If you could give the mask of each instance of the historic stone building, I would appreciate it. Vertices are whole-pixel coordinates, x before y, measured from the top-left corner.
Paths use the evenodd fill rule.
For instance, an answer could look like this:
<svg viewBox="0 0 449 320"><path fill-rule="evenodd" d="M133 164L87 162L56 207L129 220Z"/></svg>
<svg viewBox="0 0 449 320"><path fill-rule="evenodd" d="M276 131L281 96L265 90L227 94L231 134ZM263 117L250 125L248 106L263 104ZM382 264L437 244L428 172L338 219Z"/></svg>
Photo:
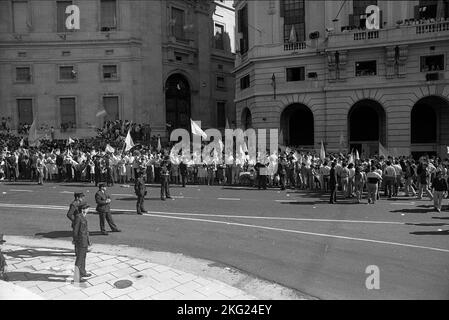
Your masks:
<svg viewBox="0 0 449 320"><path fill-rule="evenodd" d="M280 128L280 144L294 145L317 150L322 140L328 150L336 151L356 148L367 155L375 154L380 148L379 142L393 154L419 154L425 152L446 157L449 141L449 0L384 1L380 0L359 1L355 0L341 1L279 0L254 1L237 0L234 4L237 18L237 55L235 72L236 80L236 108L238 125L245 128ZM377 5L380 9L380 30L366 30L366 8L370 5Z"/></svg>
<svg viewBox="0 0 449 320"><path fill-rule="evenodd" d="M151 124L152 132L167 138L169 131L177 127L187 127L191 118L202 122L203 127L225 127L226 119L230 122L235 122L234 87L232 72L234 65L234 12L232 1L194 0L163 0L157 1L135 0L1 0L0 5L0 116L10 118L10 126L15 130L21 124L37 119L38 127L55 127L57 138L82 137L94 134L92 127L100 125L104 119L121 119ZM80 29L68 30L65 22L70 13L65 13L68 5L77 5L80 11ZM105 116L97 116L103 108L107 112Z"/></svg>

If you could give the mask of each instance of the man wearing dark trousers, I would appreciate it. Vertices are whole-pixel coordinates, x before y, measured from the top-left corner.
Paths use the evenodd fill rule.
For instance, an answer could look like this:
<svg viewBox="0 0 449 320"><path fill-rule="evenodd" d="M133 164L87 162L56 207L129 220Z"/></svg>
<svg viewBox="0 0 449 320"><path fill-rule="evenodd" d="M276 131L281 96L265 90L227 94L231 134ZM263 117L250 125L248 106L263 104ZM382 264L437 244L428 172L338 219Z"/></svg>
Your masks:
<svg viewBox="0 0 449 320"><path fill-rule="evenodd" d="M145 173L145 168L144 168L139 171L138 172L138 177L136 180L134 188L135 192L137 196L137 202L136 206L137 214L142 215L143 213L147 213L147 212L144 208L144 198L147 193L146 189L145 180L146 180Z"/></svg>
<svg viewBox="0 0 449 320"><path fill-rule="evenodd" d="M110 227L112 232L118 232L122 231L118 229L113 220L110 211L110 204L111 200L109 194L106 193L106 187L104 183L100 183L99 186L99 191L95 194L95 198L97 205L96 209L99 214L101 235L108 235L105 229L105 218L108 223Z"/></svg>
<svg viewBox="0 0 449 320"><path fill-rule="evenodd" d="M332 204L333 204L337 202L336 196L337 186L337 174L335 169L336 163L334 162L332 162L330 171L329 182L329 186L331 194L329 203Z"/></svg>
<svg viewBox="0 0 449 320"><path fill-rule="evenodd" d="M101 171L102 171L100 158L99 156L95 156L94 162L95 180L95 186L98 186L99 182L100 184L101 176Z"/></svg>
<svg viewBox="0 0 449 320"><path fill-rule="evenodd" d="M83 204L77 207L77 211L73 225L73 243L75 246L76 261L75 262L75 274L78 270L80 278L86 277L90 277L92 274L87 273L85 268L86 258L87 252L90 245L89 235L88 224L86 217L88 211L89 205ZM85 280L81 278L80 282L85 282Z"/></svg>
<svg viewBox="0 0 449 320"><path fill-rule="evenodd" d="M180 165L179 166L181 176L182 186L183 187L187 186L186 185L187 169L187 165L183 162L185 161L181 161Z"/></svg>
<svg viewBox="0 0 449 320"><path fill-rule="evenodd" d="M170 176L171 164L168 156L167 155L163 161L162 160L160 173L161 177L161 200L165 200L166 198L171 199L171 198L169 190L169 180Z"/></svg>

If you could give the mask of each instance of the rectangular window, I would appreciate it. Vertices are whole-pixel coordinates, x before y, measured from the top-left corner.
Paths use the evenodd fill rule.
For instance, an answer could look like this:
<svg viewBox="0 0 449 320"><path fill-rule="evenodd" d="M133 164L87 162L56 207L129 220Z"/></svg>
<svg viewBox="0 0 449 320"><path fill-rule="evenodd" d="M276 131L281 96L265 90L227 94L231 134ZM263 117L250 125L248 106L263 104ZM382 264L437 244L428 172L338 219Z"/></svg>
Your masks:
<svg viewBox="0 0 449 320"><path fill-rule="evenodd" d="M19 125L22 124L27 124L31 125L33 121L33 106L32 99L18 99L17 101L18 113L18 117Z"/></svg>
<svg viewBox="0 0 449 320"><path fill-rule="evenodd" d="M72 1L57 1L57 32L66 32L70 30L66 28L66 20L68 16L68 14L66 14L66 8L71 5L72 5Z"/></svg>
<svg viewBox="0 0 449 320"><path fill-rule="evenodd" d="M116 4L116 0L101 0L101 31L109 31L116 30L117 28L117 19Z"/></svg>
<svg viewBox="0 0 449 320"><path fill-rule="evenodd" d="M421 59L421 72L438 71L446 70L445 69L444 62L444 55L434 55L432 56L422 56Z"/></svg>
<svg viewBox="0 0 449 320"><path fill-rule="evenodd" d="M64 131L74 129L76 128L76 103L75 98L60 98L60 109L61 125L61 129Z"/></svg>
<svg viewBox="0 0 449 320"><path fill-rule="evenodd" d="M30 67L16 67L16 81L19 82L31 82L31 71Z"/></svg>
<svg viewBox="0 0 449 320"><path fill-rule="evenodd" d="M225 77L223 76L217 76L216 79L216 87L220 89L222 89L226 87L225 82Z"/></svg>
<svg viewBox="0 0 449 320"><path fill-rule="evenodd" d="M76 72L74 68L74 66L60 66L59 69L59 80L76 80L77 76L76 77Z"/></svg>
<svg viewBox="0 0 449 320"><path fill-rule="evenodd" d="M284 42L304 42L306 37L305 36L305 0L281 0L282 9L282 13L284 18Z"/></svg>
<svg viewBox="0 0 449 320"><path fill-rule="evenodd" d="M14 32L17 33L27 33L28 31L27 23L28 11L28 5L27 1L14 1L13 3L12 1L13 13L13 22Z"/></svg>
<svg viewBox="0 0 449 320"><path fill-rule="evenodd" d="M245 54L248 50L249 33L248 30L248 11L247 6L246 4L243 8L238 11L238 32L241 33L240 44L240 54Z"/></svg>
<svg viewBox="0 0 449 320"><path fill-rule="evenodd" d="M119 120L119 97L117 96L106 96L108 97L103 97L103 106L107 113L105 120L116 121L114 120Z"/></svg>
<svg viewBox="0 0 449 320"><path fill-rule="evenodd" d="M173 35L176 39L180 39L182 40L186 38L185 35L185 28L184 30L185 24L185 14L184 10L173 7L172 8L172 13L173 31Z"/></svg>
<svg viewBox="0 0 449 320"><path fill-rule="evenodd" d="M377 63L376 59L371 61L366 61L356 62L356 77L365 76L373 76L377 75Z"/></svg>
<svg viewBox="0 0 449 320"><path fill-rule="evenodd" d="M118 79L117 69L117 65L103 65L102 68L103 80L114 80Z"/></svg>
<svg viewBox="0 0 449 320"><path fill-rule="evenodd" d="M305 68L303 67L297 67L293 68L287 68L286 70L286 74L287 82L298 81L304 81L305 79Z"/></svg>
<svg viewBox="0 0 449 320"><path fill-rule="evenodd" d="M240 80L240 89L242 90L250 87L250 75L247 75L243 77Z"/></svg>
<svg viewBox="0 0 449 320"><path fill-rule="evenodd" d="M215 24L215 36L214 34L215 42L215 48L220 50L224 50L224 27L223 25Z"/></svg>
<svg viewBox="0 0 449 320"><path fill-rule="evenodd" d="M217 102L217 128L225 128L226 124L226 106L225 102Z"/></svg>

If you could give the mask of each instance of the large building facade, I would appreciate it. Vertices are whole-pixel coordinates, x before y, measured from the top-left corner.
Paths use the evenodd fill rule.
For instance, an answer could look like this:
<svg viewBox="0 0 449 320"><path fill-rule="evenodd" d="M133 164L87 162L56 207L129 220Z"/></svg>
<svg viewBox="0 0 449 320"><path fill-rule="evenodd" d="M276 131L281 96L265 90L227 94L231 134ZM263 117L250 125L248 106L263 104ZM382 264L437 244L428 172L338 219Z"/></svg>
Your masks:
<svg viewBox="0 0 449 320"><path fill-rule="evenodd" d="M194 0L153 1L139 0L1 0L0 5L0 116L10 119L10 127L14 130L26 123L31 124L35 118L39 128L56 128L56 138L93 136L95 126L100 126L104 120L124 119L141 124L150 124L153 135L167 136L173 128L190 126L190 118L202 122L203 127L225 127L226 119L230 122L235 122L233 67L235 58L234 49L234 10L232 1ZM68 30L65 22L71 12L66 13L66 7L76 5L80 12L80 25L78 30Z"/></svg>
<svg viewBox="0 0 449 320"><path fill-rule="evenodd" d="M340 1L278 0L255 1L237 0L234 4L236 10L237 54L235 73L236 79L236 109L238 126L245 128L280 128L279 140L281 144L299 146L305 149L319 149L322 140L329 151L357 149L367 156L375 154L384 146L393 154L401 155L429 153L447 157L449 138L449 0L384 1L380 0L359 1L355 0ZM379 8L380 30L366 30L366 7L376 4Z"/></svg>

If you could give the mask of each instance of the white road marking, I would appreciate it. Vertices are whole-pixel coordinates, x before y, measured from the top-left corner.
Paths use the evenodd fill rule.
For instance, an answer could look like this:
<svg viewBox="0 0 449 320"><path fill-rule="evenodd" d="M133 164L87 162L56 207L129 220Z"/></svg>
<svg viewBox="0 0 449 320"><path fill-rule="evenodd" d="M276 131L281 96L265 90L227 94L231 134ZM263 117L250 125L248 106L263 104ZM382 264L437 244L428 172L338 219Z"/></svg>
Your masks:
<svg viewBox="0 0 449 320"><path fill-rule="evenodd" d="M34 192L31 190L23 190L15 189L11 189L8 191L19 192Z"/></svg>
<svg viewBox="0 0 449 320"><path fill-rule="evenodd" d="M234 201L240 201L240 198L216 198L219 200Z"/></svg>
<svg viewBox="0 0 449 320"><path fill-rule="evenodd" d="M71 194L74 192L68 191L62 191L58 193L67 194Z"/></svg>
<svg viewBox="0 0 449 320"><path fill-rule="evenodd" d="M409 203L391 203L391 205L396 205L405 206L403 205L408 206L413 206L416 204L413 202Z"/></svg>
<svg viewBox="0 0 449 320"><path fill-rule="evenodd" d="M143 214L146 216L173 219L194 221L211 223L231 225L259 229L263 229L272 231L276 231L289 233L293 233L307 235L324 237L365 242L398 246L413 248L424 249L442 252L449 253L449 249L445 249L430 247L422 246L393 242L361 238L341 236L328 234L317 233L286 229L270 227L254 225L237 223L212 220L179 217L159 215L149 214Z"/></svg>
<svg viewBox="0 0 449 320"><path fill-rule="evenodd" d="M189 213L169 212L149 211L148 214L159 214L168 215L187 216L212 217L238 219L270 220L288 221L307 222L318 222L341 223L349 223L372 224L382 224L401 225L405 225L405 222L383 221L375 221L353 220L324 219L293 218L288 217L256 216L227 215L213 214ZM51 209L57 210L64 209L68 209L68 206L37 205L27 204L16 204L0 203L0 207L17 208ZM135 212L135 210L129 209L111 209L112 212Z"/></svg>

